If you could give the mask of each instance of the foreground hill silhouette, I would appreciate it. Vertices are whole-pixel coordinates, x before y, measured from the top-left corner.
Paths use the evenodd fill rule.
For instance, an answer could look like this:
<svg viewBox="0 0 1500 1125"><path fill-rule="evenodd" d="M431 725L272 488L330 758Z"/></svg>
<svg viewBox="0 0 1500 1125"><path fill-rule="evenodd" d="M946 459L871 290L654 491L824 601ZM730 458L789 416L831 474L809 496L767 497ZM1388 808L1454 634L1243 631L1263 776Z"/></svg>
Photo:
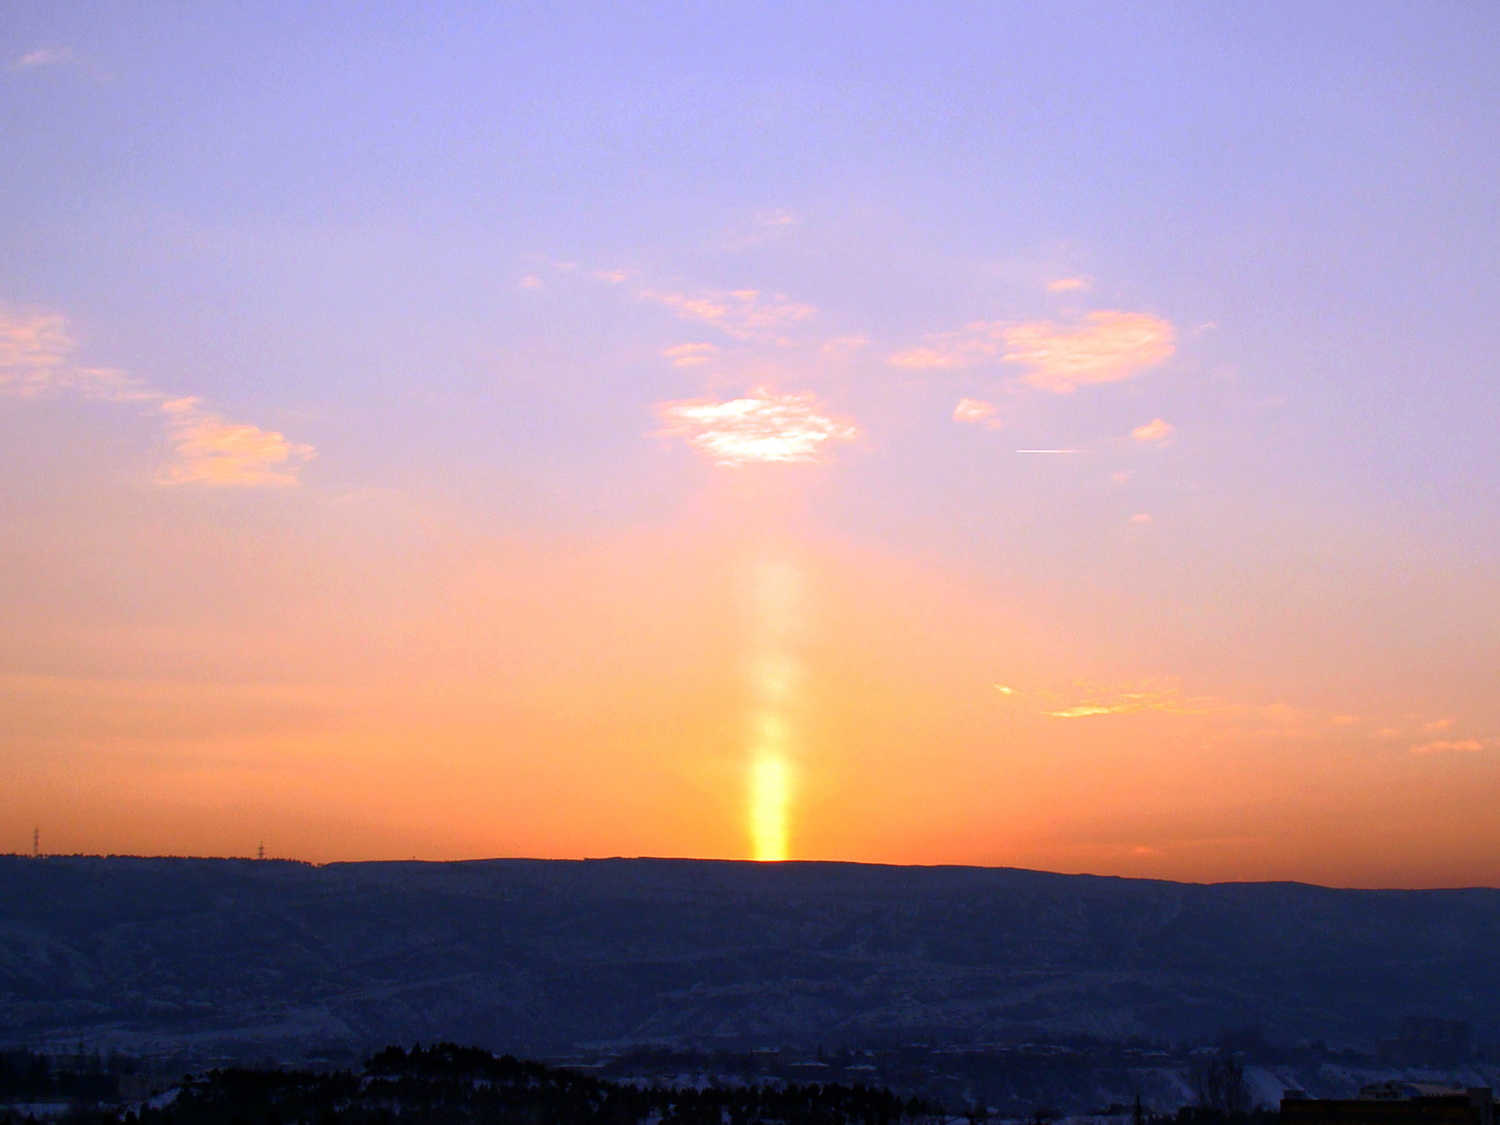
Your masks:
<svg viewBox="0 0 1500 1125"><path fill-rule="evenodd" d="M12 1043L75 1042L134 1050L302 1051L334 1044L362 1051L385 1042L459 1040L528 1055L631 1042L851 1044L948 1037L967 1040L1074 1034L1204 1041L1232 1028L1255 1026L1280 1042L1317 1038L1368 1043L1414 1012L1471 1020L1481 1040L1500 1031L1500 890L1353 891L1284 883L1201 885L978 868L659 860L305 864L280 861L72 857L0 857L0 1038Z"/></svg>
<svg viewBox="0 0 1500 1125"><path fill-rule="evenodd" d="M809 1125L901 1125L934 1120L934 1106L861 1085L805 1084L697 1089L622 1084L471 1048L440 1044L427 1048L387 1047L369 1060L362 1073L232 1069L216 1070L185 1083L169 1098L133 1105L122 1115L117 1109L77 1110L71 1120L79 1125L309 1125L540 1125ZM24 1114L0 1105L0 1125L22 1125Z"/></svg>

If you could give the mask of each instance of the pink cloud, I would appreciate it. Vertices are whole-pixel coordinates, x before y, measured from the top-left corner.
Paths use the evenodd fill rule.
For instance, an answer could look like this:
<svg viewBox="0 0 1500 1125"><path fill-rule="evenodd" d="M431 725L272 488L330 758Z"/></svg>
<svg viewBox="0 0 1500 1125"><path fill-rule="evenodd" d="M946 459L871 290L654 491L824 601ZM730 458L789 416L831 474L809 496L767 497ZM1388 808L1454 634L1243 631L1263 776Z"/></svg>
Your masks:
<svg viewBox="0 0 1500 1125"><path fill-rule="evenodd" d="M1140 443L1149 443L1160 444L1166 442L1176 432L1176 427L1160 418L1156 418L1150 422L1134 428L1131 432L1132 439Z"/></svg>
<svg viewBox="0 0 1500 1125"><path fill-rule="evenodd" d="M697 366L711 363L721 349L710 343L685 343L665 349L662 354L671 360L674 367L684 367Z"/></svg>
<svg viewBox="0 0 1500 1125"><path fill-rule="evenodd" d="M9 67L13 70L30 69L43 66L56 65L72 61L73 55L71 49L42 48L27 53L14 60Z"/></svg>
<svg viewBox="0 0 1500 1125"><path fill-rule="evenodd" d="M1052 292L1062 292L1084 290L1088 288L1090 284L1087 279L1079 277L1057 279L1047 283L1046 288Z"/></svg>
<svg viewBox="0 0 1500 1125"><path fill-rule="evenodd" d="M957 332L929 335L927 344L892 354L888 361L892 365L916 369L967 368L994 362L1014 363L1030 369L1024 380L1033 386L1056 393L1072 393L1078 386L1106 383L1128 378L1169 358L1175 352L1175 330L1169 321L1146 314L1117 311L1099 311L1086 315L1080 324L1062 325L1051 322L973 322Z"/></svg>
<svg viewBox="0 0 1500 1125"><path fill-rule="evenodd" d="M819 350L821 355L832 356L842 356L851 354L866 346L870 343L868 337L861 335L848 335L831 339L822 344Z"/></svg>
<svg viewBox="0 0 1500 1125"><path fill-rule="evenodd" d="M930 368L949 368L964 365L964 357L955 350L946 350L930 347L919 347L898 352L890 357L889 362L896 366L919 369Z"/></svg>
<svg viewBox="0 0 1500 1125"><path fill-rule="evenodd" d="M1041 321L1005 328L1003 361L1019 364L1031 369L1025 380L1035 387L1057 393L1070 393L1081 385L1094 385L1126 379L1169 358L1175 352L1175 330L1168 321L1147 314L1110 311L1088 313L1082 325L1069 327Z"/></svg>
<svg viewBox="0 0 1500 1125"><path fill-rule="evenodd" d="M659 435L682 437L717 464L736 467L754 463L803 463L826 461L829 442L854 440L861 432L855 423L822 413L812 392L781 394L761 386L745 397L722 402L709 399L682 400L658 404L657 411L665 424Z"/></svg>
<svg viewBox="0 0 1500 1125"><path fill-rule="evenodd" d="M642 290L641 298L669 307L682 319L706 323L738 339L747 340L760 336L775 335L812 316L816 311L812 306L791 300L783 295L764 295L758 290L743 289L730 291L713 291L696 296L655 290Z"/></svg>

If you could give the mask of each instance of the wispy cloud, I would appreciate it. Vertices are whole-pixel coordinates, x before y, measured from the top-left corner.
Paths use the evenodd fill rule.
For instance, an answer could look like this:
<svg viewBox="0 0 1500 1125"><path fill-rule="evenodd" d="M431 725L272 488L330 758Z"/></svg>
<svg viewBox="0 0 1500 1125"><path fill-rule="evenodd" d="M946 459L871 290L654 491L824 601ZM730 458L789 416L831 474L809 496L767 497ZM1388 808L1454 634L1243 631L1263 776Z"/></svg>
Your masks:
<svg viewBox="0 0 1500 1125"><path fill-rule="evenodd" d="M1085 290L1090 287L1090 281L1082 277L1070 277L1057 279L1047 283L1046 288L1052 292L1064 292Z"/></svg>
<svg viewBox="0 0 1500 1125"><path fill-rule="evenodd" d="M1174 714L1202 714L1222 709L1223 705L1209 699L1185 697L1176 686L1140 688L1130 690L1102 687L1088 688L1082 700L1068 707L1043 713L1049 717L1063 719L1073 719L1109 715L1134 714L1145 712L1162 712Z"/></svg>
<svg viewBox="0 0 1500 1125"><path fill-rule="evenodd" d="M803 220L796 213L784 208L763 211L756 214L754 218L756 225L766 228L785 228L800 225Z"/></svg>
<svg viewBox="0 0 1500 1125"><path fill-rule="evenodd" d="M994 429L1001 428L1002 423L996 416L996 407L988 401L971 398L962 398L955 408L952 416L955 422L981 425Z"/></svg>
<svg viewBox="0 0 1500 1125"><path fill-rule="evenodd" d="M1155 418L1150 422L1134 428L1131 432L1131 436L1135 441L1145 444L1162 444L1169 440L1176 431L1176 427L1160 418Z"/></svg>
<svg viewBox="0 0 1500 1125"><path fill-rule="evenodd" d="M744 340L767 336L778 338L781 333L817 312L812 306L792 300L781 294L767 295L753 289L708 292L696 295L648 289L640 292L641 298L669 307L682 319L705 323L737 339Z"/></svg>
<svg viewBox="0 0 1500 1125"><path fill-rule="evenodd" d="M20 314L0 308L0 395L22 398L34 398L61 391L71 391L87 398L120 401L148 401L156 396L142 382L117 369L79 366L70 361L77 345L68 332L66 317L53 313Z"/></svg>
<svg viewBox="0 0 1500 1125"><path fill-rule="evenodd" d="M248 424L230 422L202 408L200 398L173 397L118 369L80 366L71 361L77 346L69 332L66 317L53 313L18 314L0 308L0 395L30 399L65 392L89 399L126 403L149 403L165 413L177 457L156 475L160 483L258 486L295 484L302 464L314 454L312 447L289 442L283 435Z"/></svg>
<svg viewBox="0 0 1500 1125"><path fill-rule="evenodd" d="M9 64L9 69L16 70L30 69L72 62L74 57L70 48L40 48L22 55Z"/></svg>
<svg viewBox="0 0 1500 1125"><path fill-rule="evenodd" d="M895 366L916 369L943 369L967 366L997 355L998 347L985 340L966 341L961 339L961 333L932 339L953 340L951 343L907 349L893 354L889 359L889 363Z"/></svg>
<svg viewBox="0 0 1500 1125"><path fill-rule="evenodd" d="M1441 740L1433 741L1411 746L1412 754L1470 753L1477 752L1496 745L1500 740L1471 738L1459 740Z"/></svg>
<svg viewBox="0 0 1500 1125"><path fill-rule="evenodd" d="M720 466L740 466L756 463L820 462L827 459L829 442L855 440L861 431L854 422L824 414L812 392L780 394L761 386L742 398L725 401L706 399L681 400L659 404L657 410L665 425L658 435L682 437Z"/></svg>
<svg viewBox="0 0 1500 1125"><path fill-rule="evenodd" d="M665 349L662 354L669 359L675 367L701 366L712 362L721 349L711 343L685 343Z"/></svg>
<svg viewBox="0 0 1500 1125"><path fill-rule="evenodd" d="M55 314L14 314L0 308L0 392L21 397L33 397L53 388L59 377L66 369L68 358L75 346L68 334L65 317Z"/></svg>
<svg viewBox="0 0 1500 1125"><path fill-rule="evenodd" d="M161 409L168 414L177 460L162 469L156 479L167 484L200 483L213 486L295 486L302 464L316 454L311 446L289 442L280 432L267 431L253 425L229 422L220 416L203 410L199 398L188 397L162 402Z"/></svg>
<svg viewBox="0 0 1500 1125"><path fill-rule="evenodd" d="M537 289L545 287L545 282L540 278L534 275L527 275L518 283L518 287L524 289Z"/></svg>
<svg viewBox="0 0 1500 1125"><path fill-rule="evenodd" d="M888 361L896 366L919 369L966 368L992 362L1013 363L1030 369L1024 379L1030 385L1056 393L1072 393L1078 386L1106 383L1128 378L1170 357L1175 352L1175 330L1169 321L1146 314L1109 310L1087 314L1080 323L1065 326L1052 322L974 322L955 332L928 336L926 345L894 353Z"/></svg>
<svg viewBox="0 0 1500 1125"><path fill-rule="evenodd" d="M849 355L867 346L870 342L869 338L863 335L845 335L828 340L820 346L819 353L825 356L842 356Z"/></svg>

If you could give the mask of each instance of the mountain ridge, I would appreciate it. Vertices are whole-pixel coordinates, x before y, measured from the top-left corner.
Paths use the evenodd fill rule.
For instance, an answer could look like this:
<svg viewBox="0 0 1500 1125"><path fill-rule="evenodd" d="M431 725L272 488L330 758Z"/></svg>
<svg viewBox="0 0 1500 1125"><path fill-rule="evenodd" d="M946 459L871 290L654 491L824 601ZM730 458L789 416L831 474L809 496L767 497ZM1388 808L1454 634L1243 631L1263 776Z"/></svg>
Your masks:
<svg viewBox="0 0 1500 1125"><path fill-rule="evenodd" d="M1204 1042L1231 1028L1255 1025L1277 1040L1322 1039L1372 1044L1409 1013L1468 1019L1482 1037L1500 1034L1500 889L1371 890L1289 882L1192 883L1004 868L642 858L336 862L172 857L0 857L0 1040L86 1038L133 1049L352 1046L441 1038L530 1053L634 1042L772 1044L813 1038L852 1043L889 1036L965 1040L1077 1035Z"/></svg>

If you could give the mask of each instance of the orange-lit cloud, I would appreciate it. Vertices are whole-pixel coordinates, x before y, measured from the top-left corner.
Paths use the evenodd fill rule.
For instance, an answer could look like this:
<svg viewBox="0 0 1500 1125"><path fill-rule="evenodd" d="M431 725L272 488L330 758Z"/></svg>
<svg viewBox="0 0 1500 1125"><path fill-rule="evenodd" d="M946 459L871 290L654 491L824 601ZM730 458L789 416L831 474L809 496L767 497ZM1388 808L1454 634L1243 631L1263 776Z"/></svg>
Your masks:
<svg viewBox="0 0 1500 1125"><path fill-rule="evenodd" d="M726 401L707 399L682 400L659 404L657 411L666 425L660 435L683 437L717 464L731 466L768 462L817 462L826 459L829 442L855 440L861 431L853 422L822 413L812 392L780 394L761 386L742 398Z"/></svg>
<svg viewBox="0 0 1500 1125"><path fill-rule="evenodd" d="M1090 287L1090 283L1087 279L1079 277L1057 279L1047 283L1046 288L1052 292L1063 292L1084 290Z"/></svg>
<svg viewBox="0 0 1500 1125"><path fill-rule="evenodd" d="M988 401L970 398L962 398L955 408L952 416L955 421L962 423L983 425L989 428L1000 429L1001 423L996 416L996 407Z"/></svg>
<svg viewBox="0 0 1500 1125"><path fill-rule="evenodd" d="M1089 313L1081 326L1068 327L1045 322L1015 325L1004 330L1005 349L1002 359L1031 369L1025 380L1036 387L1056 393L1070 393L1080 386L1106 383L1126 379L1170 357L1175 351L1175 330L1168 321L1147 314L1110 311Z"/></svg>
<svg viewBox="0 0 1500 1125"><path fill-rule="evenodd" d="M888 361L895 366L917 369L965 368L996 361L1017 364L1029 369L1024 378L1029 385L1056 393L1070 393L1080 386L1124 380L1170 357L1175 352L1175 330L1169 321L1146 314L1117 311L1099 311L1084 316L1082 324L975 322L956 332L929 336L927 345L894 353Z"/></svg>
<svg viewBox="0 0 1500 1125"><path fill-rule="evenodd" d="M665 349L662 354L669 359L675 367L689 367L711 363L721 349L711 343L685 343Z"/></svg>
<svg viewBox="0 0 1500 1125"><path fill-rule="evenodd" d="M253 425L227 422L221 416L200 410L198 398L189 397L162 402L162 409L169 414L177 460L160 471L157 480L170 484L201 483L212 486L295 486L302 464L314 455L313 447L289 442L281 433L263 430Z"/></svg>
<svg viewBox="0 0 1500 1125"><path fill-rule="evenodd" d="M1134 428L1131 432L1132 438L1139 443L1148 444L1160 444L1169 440L1176 431L1176 427L1160 418L1155 418L1150 422Z"/></svg>
<svg viewBox="0 0 1500 1125"><path fill-rule="evenodd" d="M782 294L766 295L755 289L716 291L695 295L646 289L639 294L642 298L668 307L683 319L708 324L737 339L747 340L760 336L775 336L816 313L812 306L794 301Z"/></svg>

